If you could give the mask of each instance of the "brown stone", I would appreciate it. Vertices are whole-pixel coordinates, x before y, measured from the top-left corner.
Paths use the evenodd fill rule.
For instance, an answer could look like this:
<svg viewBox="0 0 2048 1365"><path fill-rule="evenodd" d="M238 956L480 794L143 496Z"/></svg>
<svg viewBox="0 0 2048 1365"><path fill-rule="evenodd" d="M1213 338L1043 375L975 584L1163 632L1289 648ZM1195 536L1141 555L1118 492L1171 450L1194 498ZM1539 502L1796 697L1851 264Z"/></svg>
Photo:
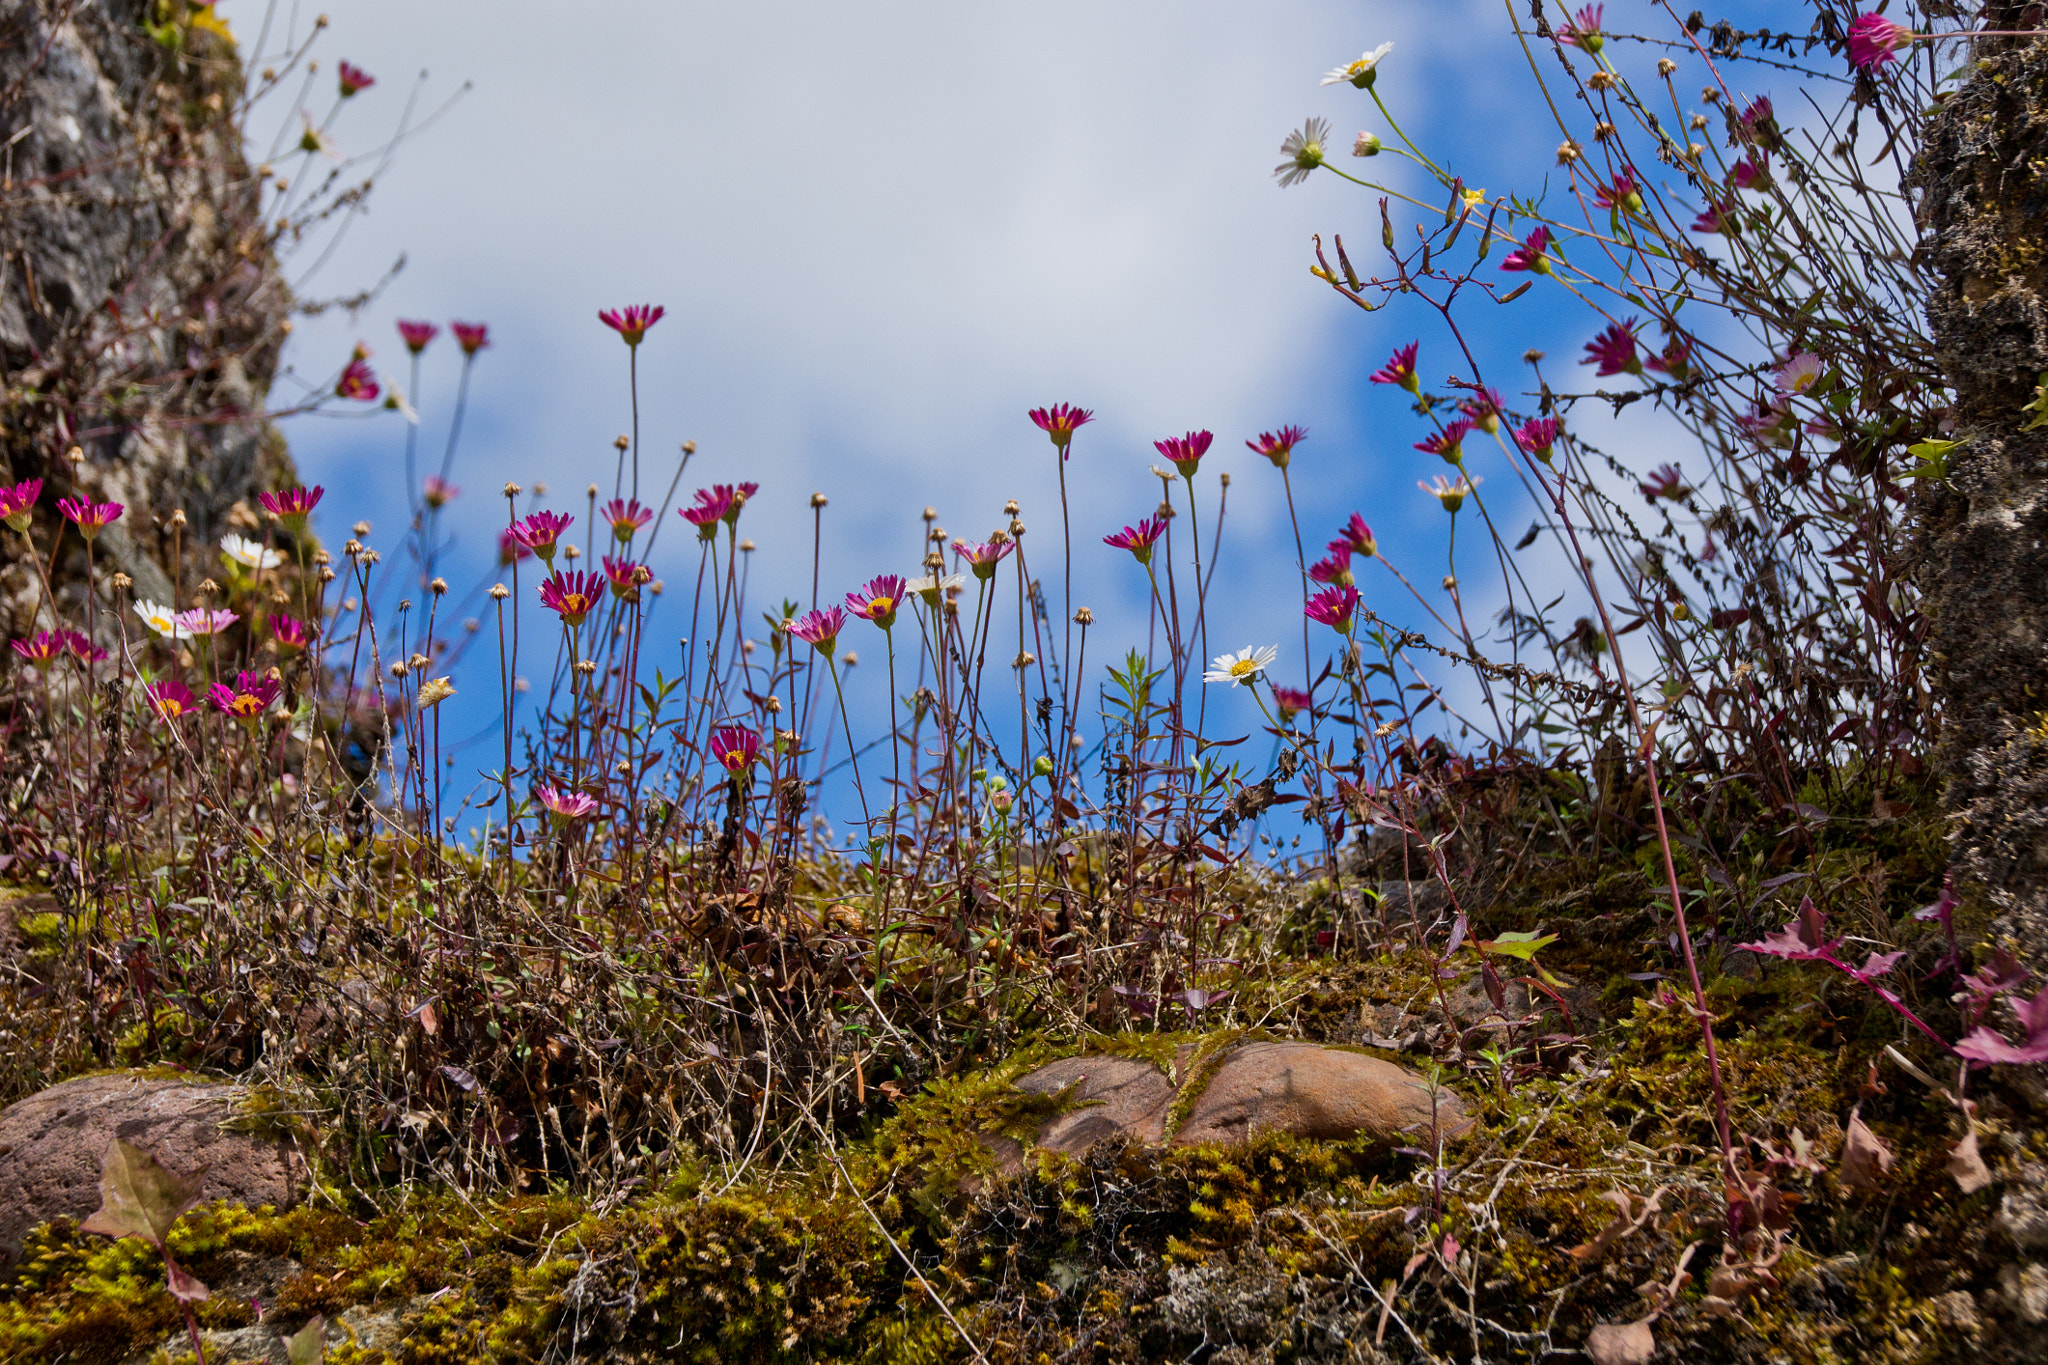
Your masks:
<svg viewBox="0 0 2048 1365"><path fill-rule="evenodd" d="M1032 1145L1078 1156L1105 1138L1127 1135L1139 1141L1157 1143L1164 1139L1165 1120L1176 1093L1173 1083L1151 1063L1137 1059L1095 1056L1067 1058L1043 1067L1016 1081L1018 1091L1049 1096L1071 1089L1071 1107L1041 1124ZM1022 1167L1022 1148L1013 1141L1002 1139L991 1142L1004 1174L1016 1174Z"/></svg>
<svg viewBox="0 0 2048 1365"><path fill-rule="evenodd" d="M183 1174L206 1170L202 1198L283 1207L295 1204L307 1188L306 1165L289 1142L269 1137L222 1130L241 1087L122 1073L84 1077L46 1089L0 1111L0 1270L12 1267L31 1228L60 1216L82 1221L98 1207L103 1156L116 1136L150 1152L163 1165Z"/></svg>
<svg viewBox="0 0 2048 1365"><path fill-rule="evenodd" d="M1249 1043L1232 1051L1210 1078L1171 1140L1177 1146L1240 1143L1261 1132L1277 1131L1310 1138L1343 1139L1363 1133L1427 1143L1434 1129L1447 1139L1460 1136L1473 1125L1454 1093L1439 1091L1434 1126L1431 1099L1425 1079L1394 1064L1364 1054L1304 1043Z"/></svg>

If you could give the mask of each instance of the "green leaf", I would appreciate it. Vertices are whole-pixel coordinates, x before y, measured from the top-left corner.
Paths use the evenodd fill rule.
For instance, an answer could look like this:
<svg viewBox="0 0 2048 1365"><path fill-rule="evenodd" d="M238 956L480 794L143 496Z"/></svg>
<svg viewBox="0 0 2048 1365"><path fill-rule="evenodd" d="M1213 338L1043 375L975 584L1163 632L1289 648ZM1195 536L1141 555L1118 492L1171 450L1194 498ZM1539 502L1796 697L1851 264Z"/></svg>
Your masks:
<svg viewBox="0 0 2048 1365"><path fill-rule="evenodd" d="M1928 439L1907 448L1907 453L1922 462L1906 472L1901 477L1919 479L1924 478L1943 479L1948 475L1947 454L1962 443L1958 441L1941 439Z"/></svg>
<svg viewBox="0 0 2048 1365"><path fill-rule="evenodd" d="M289 1365L321 1365L325 1358L325 1322L323 1316L315 1315L301 1330L285 1341Z"/></svg>
<svg viewBox="0 0 2048 1365"><path fill-rule="evenodd" d="M1557 935L1538 935L1528 931L1515 931L1501 934L1491 941L1475 940L1475 945L1485 952L1525 960L1532 960L1535 953L1556 940Z"/></svg>
<svg viewBox="0 0 2048 1365"><path fill-rule="evenodd" d="M199 1202L205 1171L189 1177L168 1170L148 1152L116 1137L104 1155L100 1207L80 1226L80 1230L118 1238L133 1235L161 1248L174 1222Z"/></svg>

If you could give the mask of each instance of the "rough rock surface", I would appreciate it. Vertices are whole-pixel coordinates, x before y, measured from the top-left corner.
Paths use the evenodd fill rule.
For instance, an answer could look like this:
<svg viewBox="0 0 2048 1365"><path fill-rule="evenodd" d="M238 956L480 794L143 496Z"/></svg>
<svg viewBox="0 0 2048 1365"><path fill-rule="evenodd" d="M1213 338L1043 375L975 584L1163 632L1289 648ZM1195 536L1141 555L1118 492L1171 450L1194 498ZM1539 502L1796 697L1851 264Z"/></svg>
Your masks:
<svg viewBox="0 0 2048 1365"><path fill-rule="evenodd" d="M1915 175L1924 259L1937 278L1926 307L1939 361L1956 395L1948 477L1922 493L1918 578L1928 601L1935 684L1943 719L1938 757L1954 826L1952 871L1964 900L1989 903L1996 933L2011 940L2037 969L2048 965L2048 744L2041 679L2048 668L2048 598L2039 589L2048 572L2048 429L2029 429L2028 405L2048 361L2048 255L2039 248L2048 231L2048 42L1989 38L1975 45L1969 77L1929 118ZM2037 28L2034 6L2000 0L1986 7L1980 25L1988 30Z"/></svg>
<svg viewBox="0 0 2048 1365"><path fill-rule="evenodd" d="M289 1143L270 1137L223 1130L240 1087L118 1073L84 1077L49 1088L0 1111L0 1270L13 1265L27 1233L39 1224L61 1216L81 1221L98 1207L102 1158L116 1136L148 1150L169 1168L186 1173L208 1168L201 1197L283 1207L296 1203L307 1187L305 1164Z"/></svg>
<svg viewBox="0 0 2048 1365"><path fill-rule="evenodd" d="M1262 1132L1277 1131L1311 1138L1344 1139L1362 1132L1428 1141L1436 1131L1446 1138L1460 1136L1472 1126L1455 1094L1440 1089L1433 1104L1428 1084L1421 1076L1376 1057L1313 1044L1253 1042L1233 1050L1209 1078L1171 1139L1177 1145L1242 1142Z"/></svg>
<svg viewBox="0 0 2048 1365"><path fill-rule="evenodd" d="M1229 1049L1218 1064L1191 1065L1191 1050L1183 1048L1172 1079L1146 1060L1099 1056L1073 1057L1037 1069L1017 1081L1016 1089L1035 1094L1069 1093L1070 1107L1040 1125L1033 1145L1077 1155L1108 1137L1181 1145L1240 1143L1265 1132L1281 1132L1318 1139L1345 1139L1361 1133L1426 1142L1432 1132L1432 1103L1426 1080L1411 1071L1366 1054L1308 1043L1250 1042ZM1435 1125L1446 1141L1461 1136L1473 1126L1456 1096L1446 1090L1436 1096ZM1021 1168L1022 1148L1008 1138L989 1139L1002 1168L1012 1175ZM1167 1127L1178 1104L1185 1112L1176 1128Z"/></svg>
<svg viewBox="0 0 2048 1365"><path fill-rule="evenodd" d="M209 565L192 547L213 545L254 490L289 479L282 440L260 417L291 307L241 141L242 72L232 46L211 32L159 30L175 47L152 37L143 22L157 11L151 0L24 0L0 7L0 299L0 480L45 479L36 535L47 546L57 498L74 493L125 504L128 511L99 540L99 563L130 574L138 596L168 599L172 510L186 512L184 568L195 583ZM35 608L34 575L25 559L11 554L0 571L0 634L22 634ZM59 562L67 595L76 596L83 564ZM62 455L75 444L86 457L74 471Z"/></svg>

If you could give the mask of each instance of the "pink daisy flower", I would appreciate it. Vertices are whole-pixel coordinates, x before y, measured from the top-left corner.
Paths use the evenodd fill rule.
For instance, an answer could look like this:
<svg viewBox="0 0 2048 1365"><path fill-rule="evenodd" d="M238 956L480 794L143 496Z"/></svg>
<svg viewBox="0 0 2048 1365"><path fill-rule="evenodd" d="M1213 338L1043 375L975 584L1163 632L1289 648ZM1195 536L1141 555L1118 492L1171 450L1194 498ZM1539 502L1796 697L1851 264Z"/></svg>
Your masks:
<svg viewBox="0 0 2048 1365"><path fill-rule="evenodd" d="M324 486L310 488L296 487L277 492L267 491L259 493L260 504L294 530L301 529L324 494Z"/></svg>
<svg viewBox="0 0 2048 1365"><path fill-rule="evenodd" d="M966 561L976 577L984 580L991 579L999 562L1010 553L1014 546L1013 542L970 542L955 540L951 544L955 554Z"/></svg>
<svg viewBox="0 0 2048 1365"><path fill-rule="evenodd" d="M0 520L17 532L26 533L31 523L33 509L39 498L44 482L38 478L23 481L10 486L0 485Z"/></svg>
<svg viewBox="0 0 2048 1365"><path fill-rule="evenodd" d="M558 788L552 785L541 785L536 788L536 795L555 823L563 825L589 817L599 809L599 803L587 794L570 789Z"/></svg>
<svg viewBox="0 0 2048 1365"><path fill-rule="evenodd" d="M1369 377L1371 382L1381 384L1393 384L1419 395L1420 387L1416 366L1419 344L1417 340L1397 349L1385 365Z"/></svg>
<svg viewBox="0 0 2048 1365"><path fill-rule="evenodd" d="M224 715L248 724L255 724L276 700L281 690L280 681L266 675L255 675L239 670L234 684L216 683L209 689L209 699L216 710Z"/></svg>
<svg viewBox="0 0 2048 1365"><path fill-rule="evenodd" d="M1498 432L1503 409L1503 400L1497 390L1483 386L1470 397L1459 402L1459 410L1465 417L1469 418L1478 429L1490 435Z"/></svg>
<svg viewBox="0 0 2048 1365"><path fill-rule="evenodd" d="M1310 619L1329 626L1340 634L1348 634L1352 628L1353 615L1360 602L1360 596L1355 587L1345 585L1328 588L1310 598L1303 609Z"/></svg>
<svg viewBox="0 0 2048 1365"><path fill-rule="evenodd" d="M382 391L373 371L365 359L357 358L350 360L337 382L335 392L337 396L355 401L372 402L378 398Z"/></svg>
<svg viewBox="0 0 2048 1365"><path fill-rule="evenodd" d="M339 91L342 98L349 98L375 84L375 78L361 68L347 61L342 61L338 63Z"/></svg>
<svg viewBox="0 0 2048 1365"><path fill-rule="evenodd" d="M1049 408L1036 408L1029 411L1029 417L1039 428L1047 433L1051 441L1061 453L1062 460L1066 458L1074 432L1081 426L1093 420L1093 411L1060 402Z"/></svg>
<svg viewBox="0 0 2048 1365"><path fill-rule="evenodd" d="M1306 428L1294 425L1282 426L1277 432L1262 432L1256 441L1246 441L1247 447L1255 453L1265 457L1277 468L1285 469L1289 464L1292 448L1306 438Z"/></svg>
<svg viewBox="0 0 2048 1365"><path fill-rule="evenodd" d="M1632 318L1628 322L1612 324L1586 345L1587 358L1581 363L1598 365L1597 377L1605 377L1618 373L1641 374L1642 366L1637 357L1635 332L1640 320Z"/></svg>
<svg viewBox="0 0 2048 1365"><path fill-rule="evenodd" d="M1600 186L1595 192L1595 202L1602 208L1627 212L1640 212L1644 205L1636 182L1631 174L1622 172L1616 174L1610 184Z"/></svg>
<svg viewBox="0 0 2048 1365"><path fill-rule="evenodd" d="M498 533L498 562L500 567L506 567L518 562L522 562L533 557L533 551L520 541L515 527L508 527Z"/></svg>
<svg viewBox="0 0 2048 1365"><path fill-rule="evenodd" d="M819 653L829 657L832 653L848 615L843 608L835 606L825 609L812 611L790 623L787 628L790 635L811 645Z"/></svg>
<svg viewBox="0 0 2048 1365"><path fill-rule="evenodd" d="M603 570L613 595L623 600L639 601L637 574L642 566L630 559L605 556L602 560Z"/></svg>
<svg viewBox="0 0 2048 1365"><path fill-rule="evenodd" d="M622 309L600 311L600 321L620 334L629 346L637 347L648 330L665 315L665 306L633 305Z"/></svg>
<svg viewBox="0 0 2048 1365"><path fill-rule="evenodd" d="M429 508L439 509L461 494L461 489L437 475L430 475L424 480L423 493L423 500Z"/></svg>
<svg viewBox="0 0 2048 1365"><path fill-rule="evenodd" d="M1675 380L1682 383L1689 377L1691 345L1690 339L1680 336L1671 339L1661 354L1644 362L1646 369L1668 374Z"/></svg>
<svg viewBox="0 0 2048 1365"><path fill-rule="evenodd" d="M1472 421L1461 418L1449 424L1442 430L1415 444L1414 448L1424 452L1437 455L1448 463L1456 465L1462 462L1462 440L1475 428Z"/></svg>
<svg viewBox="0 0 2048 1365"><path fill-rule="evenodd" d="M1881 14L1870 13L1859 16L1851 25L1848 32L1848 52L1851 63L1859 70L1872 71L1895 60L1895 53L1915 39L1914 32Z"/></svg>
<svg viewBox="0 0 2048 1365"><path fill-rule="evenodd" d="M72 497L58 501L58 510L76 525L81 534L89 541L95 539L103 528L122 517L124 505L116 503L97 503Z"/></svg>
<svg viewBox="0 0 2048 1365"><path fill-rule="evenodd" d="M309 624L291 616L277 615L270 618L274 639L286 653L295 653L309 646L313 639L313 630Z"/></svg>
<svg viewBox="0 0 2048 1365"><path fill-rule="evenodd" d="M1604 36L1601 30L1604 16L1604 4L1590 4L1581 8L1575 16L1559 24L1555 31L1558 42L1577 47L1591 54L1599 53L1604 46Z"/></svg>
<svg viewBox="0 0 2048 1365"><path fill-rule="evenodd" d="M1559 423L1555 417L1542 417L1527 421L1513 433L1517 445L1526 453L1547 464L1551 460L1553 446L1559 433Z"/></svg>
<svg viewBox="0 0 2048 1365"><path fill-rule="evenodd" d="M488 328L486 324L451 321L450 329L466 357L473 357L476 353L490 344L488 338Z"/></svg>
<svg viewBox="0 0 2048 1365"><path fill-rule="evenodd" d="M34 637L13 640L9 643L14 652L40 670L46 670L68 651L64 632L40 631Z"/></svg>
<svg viewBox="0 0 2048 1365"><path fill-rule="evenodd" d="M1353 513L1340 532L1341 539L1354 553L1371 559L1377 552L1376 539L1370 527L1358 513ZM1337 542L1332 542L1333 549Z"/></svg>
<svg viewBox="0 0 2048 1365"><path fill-rule="evenodd" d="M596 572L572 570L566 573L556 571L539 587L543 605L558 614L565 625L572 628L580 625L603 599L604 581Z"/></svg>
<svg viewBox="0 0 2048 1365"><path fill-rule="evenodd" d="M1290 722L1295 715L1312 709L1313 701L1309 692L1275 685L1273 695L1280 722L1284 724Z"/></svg>
<svg viewBox="0 0 2048 1365"><path fill-rule="evenodd" d="M1184 436L1155 441L1155 449L1173 463L1184 478L1191 479L1199 469L1199 463L1214 441L1211 431L1189 431Z"/></svg>
<svg viewBox="0 0 2048 1365"><path fill-rule="evenodd" d="M899 575L888 574L875 577L857 591L846 594L847 605L854 615L874 623L886 630L892 627L901 602L907 591L906 581Z"/></svg>
<svg viewBox="0 0 2048 1365"><path fill-rule="evenodd" d="M173 679L148 684L144 690L144 698L160 719L168 723L176 720L196 706L197 699L185 683Z"/></svg>
<svg viewBox="0 0 2048 1365"><path fill-rule="evenodd" d="M194 637L212 636L226 630L241 619L235 611L224 609L195 608L180 613L174 618L177 628Z"/></svg>
<svg viewBox="0 0 2048 1365"><path fill-rule="evenodd" d="M630 542L640 529L653 520L654 512L634 499L630 500L615 498L606 503L600 510L602 516L611 526L615 540L621 543Z"/></svg>
<svg viewBox="0 0 2048 1365"><path fill-rule="evenodd" d="M714 732L711 743L711 755L716 762L735 778L750 771L759 756L760 738L754 731L738 726L725 726Z"/></svg>
<svg viewBox="0 0 2048 1365"><path fill-rule="evenodd" d="M400 320L395 324L408 351L415 355L420 354L431 341L438 335L439 327L429 321Z"/></svg>
<svg viewBox="0 0 2048 1365"><path fill-rule="evenodd" d="M732 491L729 486L720 485L709 489L696 490L694 506L679 509L679 515L698 528L700 539L709 540L714 536L717 527L725 518L731 509Z"/></svg>
<svg viewBox="0 0 2048 1365"><path fill-rule="evenodd" d="M1309 566L1308 573L1313 581L1336 586L1352 585L1354 581L1350 566L1351 551L1347 541L1332 542L1329 555Z"/></svg>
<svg viewBox="0 0 2048 1365"><path fill-rule="evenodd" d="M1527 271L1547 275L1552 272L1547 253L1547 249L1552 239L1552 234L1546 226L1538 226L1523 243L1508 254L1500 268L1507 271Z"/></svg>
<svg viewBox="0 0 2048 1365"><path fill-rule="evenodd" d="M513 525L508 532L517 542L546 563L552 563L561 534L573 523L573 516L544 510L533 513Z"/></svg>
<svg viewBox="0 0 2048 1365"><path fill-rule="evenodd" d="M1166 531L1166 521L1159 517L1152 517L1142 521L1135 526L1126 526L1121 532L1104 537L1104 543L1112 547L1128 550L1140 564L1149 564L1153 547Z"/></svg>

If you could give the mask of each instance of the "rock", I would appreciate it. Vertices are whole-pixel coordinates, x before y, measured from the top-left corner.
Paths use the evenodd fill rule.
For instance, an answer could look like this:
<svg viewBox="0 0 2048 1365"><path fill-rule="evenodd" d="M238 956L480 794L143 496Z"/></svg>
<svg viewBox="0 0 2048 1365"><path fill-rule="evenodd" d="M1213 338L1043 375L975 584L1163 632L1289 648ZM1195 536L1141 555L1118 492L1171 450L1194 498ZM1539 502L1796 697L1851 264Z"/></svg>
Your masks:
<svg viewBox="0 0 2048 1365"><path fill-rule="evenodd" d="M1176 1094L1174 1083L1150 1063L1139 1059L1097 1056L1068 1058L1040 1068L1015 1082L1018 1091L1049 1096L1074 1087L1070 1098L1077 1106L1043 1122L1032 1145L1078 1156L1105 1138L1127 1135L1144 1142L1162 1142L1167 1113ZM1012 1139L998 1138L989 1142L1005 1175L1014 1175L1022 1169L1023 1148Z"/></svg>
<svg viewBox="0 0 2048 1365"><path fill-rule="evenodd" d="M1016 1082L1017 1090L1045 1096L1068 1090L1075 1106L1041 1123L1032 1145L1078 1156L1107 1138L1157 1144L1169 1140L1176 1146L1241 1143L1262 1132L1282 1132L1309 1138L1342 1140L1364 1133L1426 1145L1432 1129L1431 1099L1422 1076L1363 1053L1305 1043L1253 1042L1230 1049L1218 1066L1191 1067L1193 1048L1180 1049L1172 1078L1142 1059L1097 1056L1068 1058L1033 1071ZM1460 1137L1473 1126L1457 1097L1446 1090L1438 1096L1437 1123L1444 1139ZM1024 1148L1007 1137L986 1138L1005 1175L1021 1171ZM1179 1099L1187 1099L1186 1116L1171 1134L1167 1121Z"/></svg>
<svg viewBox="0 0 2048 1365"><path fill-rule="evenodd" d="M2000 1288L2008 1310L2021 1324L2036 1325L2048 1320L2048 1268L2037 1263L2007 1265L2000 1271Z"/></svg>
<svg viewBox="0 0 2048 1365"><path fill-rule="evenodd" d="M1994 1220L1996 1225L2022 1251L2048 1248L2048 1168L2030 1162L2022 1164L2004 1195Z"/></svg>
<svg viewBox="0 0 2048 1365"><path fill-rule="evenodd" d="M175 509L187 513L183 562L189 586L205 575L213 545L256 491L292 480L282 440L262 416L293 299L278 269L263 211L262 186L244 160L242 70L231 45L209 33L186 32L181 54L154 40L143 26L158 10L149 0L80 0L64 5L0 6L0 90L6 90L8 145L1 171L11 192L0 229L0 482L44 477L38 542L47 545L57 499L71 494L124 503L128 511L98 539L98 564L130 574L138 597L170 601L171 532L164 520ZM38 617L40 584L31 561L17 555L0 567L0 633L19 635ZM77 624L84 558L67 552L56 564L56 591ZM87 457L74 471L62 456L75 443Z"/></svg>
<svg viewBox="0 0 2048 1365"><path fill-rule="evenodd" d="M0 1110L0 1271L13 1267L27 1233L37 1225L62 1216L82 1221L98 1207L102 1159L111 1141L117 1136L147 1150L166 1166L185 1174L207 1168L202 1198L284 1207L297 1203L307 1186L306 1164L287 1140L222 1130L242 1087L120 1073L83 1077L47 1089Z"/></svg>
<svg viewBox="0 0 2048 1365"><path fill-rule="evenodd" d="M1456 1096L1445 1089L1435 1097L1435 1116L1426 1081L1413 1072L1369 1055L1309 1043L1248 1043L1233 1050L1209 1079L1171 1139L1176 1146L1243 1142L1258 1133L1276 1131L1309 1138L1344 1139L1363 1133L1428 1142L1434 1130L1446 1139L1461 1136L1473 1126Z"/></svg>

